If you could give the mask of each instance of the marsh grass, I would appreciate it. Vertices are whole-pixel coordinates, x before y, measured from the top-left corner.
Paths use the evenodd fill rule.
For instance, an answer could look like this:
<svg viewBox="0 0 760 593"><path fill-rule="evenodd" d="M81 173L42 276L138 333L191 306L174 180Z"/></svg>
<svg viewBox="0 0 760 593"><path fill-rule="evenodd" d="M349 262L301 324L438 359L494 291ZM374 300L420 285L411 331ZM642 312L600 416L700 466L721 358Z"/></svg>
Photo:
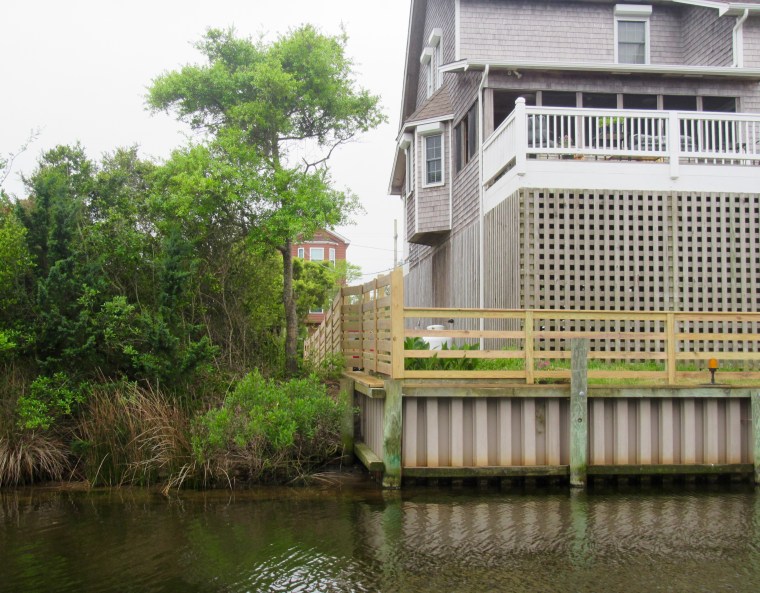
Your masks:
<svg viewBox="0 0 760 593"><path fill-rule="evenodd" d="M121 485L125 484L148 485L162 482L168 488L181 486L185 482L194 478L196 471L189 434L189 414L160 391L149 386L124 382L104 383L94 388L85 413L78 424L73 449L80 457L83 472L92 485Z"/></svg>

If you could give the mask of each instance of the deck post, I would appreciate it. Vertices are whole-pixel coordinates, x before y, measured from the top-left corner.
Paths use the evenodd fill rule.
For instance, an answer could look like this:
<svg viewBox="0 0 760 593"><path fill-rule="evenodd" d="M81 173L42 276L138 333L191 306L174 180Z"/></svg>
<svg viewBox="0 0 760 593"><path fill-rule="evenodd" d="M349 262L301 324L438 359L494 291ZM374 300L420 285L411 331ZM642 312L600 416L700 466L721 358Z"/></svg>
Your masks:
<svg viewBox="0 0 760 593"><path fill-rule="evenodd" d="M347 377L343 377L340 381L340 398L345 407L344 414L341 425L341 436L344 462L349 465L353 464L354 456L354 407L355 381Z"/></svg>
<svg viewBox="0 0 760 593"><path fill-rule="evenodd" d="M401 461L403 428L402 415L402 381L390 379L384 381L385 389L383 435L383 460L385 468L383 476L383 488L396 489L401 488Z"/></svg>
<svg viewBox="0 0 760 593"><path fill-rule="evenodd" d="M586 486L587 476L588 429L588 380L587 361L589 346L589 339L572 339L571 348L570 423L570 483L572 487L582 488Z"/></svg>
<svg viewBox="0 0 760 593"><path fill-rule="evenodd" d="M754 480L756 485L760 485L760 392L756 392L751 395L751 408L752 422L754 458Z"/></svg>

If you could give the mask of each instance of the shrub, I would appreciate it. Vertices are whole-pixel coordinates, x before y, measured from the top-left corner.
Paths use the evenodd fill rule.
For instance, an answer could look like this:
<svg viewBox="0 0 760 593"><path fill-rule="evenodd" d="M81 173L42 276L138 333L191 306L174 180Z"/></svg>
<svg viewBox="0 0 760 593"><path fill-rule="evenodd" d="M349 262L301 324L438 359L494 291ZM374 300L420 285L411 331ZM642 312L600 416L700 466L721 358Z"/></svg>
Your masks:
<svg viewBox="0 0 760 593"><path fill-rule="evenodd" d="M197 459L215 479L226 478L229 483L235 476L262 481L284 481L303 477L335 456L341 449L340 427L345 405L333 400L315 376L281 383L263 378L257 370L244 378L226 398L222 406L211 410L198 418L194 426L193 447Z"/></svg>
<svg viewBox="0 0 760 593"><path fill-rule="evenodd" d="M20 428L17 413L17 398L27 390L30 383L30 372L11 363L0 368L3 379L0 389L0 486L16 486L37 481L62 479L69 469L68 451L59 437L50 431L35 430Z"/></svg>
<svg viewBox="0 0 760 593"><path fill-rule="evenodd" d="M439 358L435 355L431 358L410 358L405 360L405 370L434 370L457 371L475 370L478 366L478 359L474 357L466 358ZM414 338L406 338L404 345L405 350L430 350L430 344L418 336ZM445 342L440 349L443 351L455 350L474 351L479 350L479 344L465 344L449 347Z"/></svg>
<svg viewBox="0 0 760 593"><path fill-rule="evenodd" d="M17 407L20 427L26 429L49 429L56 419L63 416L70 416L77 406L84 402L86 386L73 384L65 374L59 372L50 377L41 375L34 379L29 388L29 392L23 394L18 398Z"/></svg>

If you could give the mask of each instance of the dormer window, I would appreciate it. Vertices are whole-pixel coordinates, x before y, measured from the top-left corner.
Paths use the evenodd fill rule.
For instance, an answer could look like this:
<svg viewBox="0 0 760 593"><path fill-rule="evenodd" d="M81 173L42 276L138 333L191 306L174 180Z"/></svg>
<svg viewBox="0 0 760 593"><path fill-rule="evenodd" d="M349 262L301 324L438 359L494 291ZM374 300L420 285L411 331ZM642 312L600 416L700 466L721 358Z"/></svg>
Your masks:
<svg viewBox="0 0 760 593"><path fill-rule="evenodd" d="M650 37L649 22L652 10L652 6L642 5L620 5L615 5L615 62L621 64L650 64Z"/></svg>
<svg viewBox="0 0 760 593"><path fill-rule="evenodd" d="M441 44L442 30L439 28L434 28L429 37L427 45L422 52L420 59L420 63L427 66L426 83L427 81L427 97L429 97L442 85L442 75L439 68L442 64L442 42Z"/></svg>

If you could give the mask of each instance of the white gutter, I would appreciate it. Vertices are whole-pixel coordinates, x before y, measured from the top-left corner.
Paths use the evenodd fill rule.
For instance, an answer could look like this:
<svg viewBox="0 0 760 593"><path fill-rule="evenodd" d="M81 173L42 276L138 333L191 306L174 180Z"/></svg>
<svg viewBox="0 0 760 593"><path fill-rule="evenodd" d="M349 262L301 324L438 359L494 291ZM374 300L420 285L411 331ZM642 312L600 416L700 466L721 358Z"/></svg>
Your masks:
<svg viewBox="0 0 760 593"><path fill-rule="evenodd" d="M743 15L738 19L733 29L732 37L733 49L733 61L732 66L736 68L743 68L744 64L744 50L743 29L743 25L749 16L749 10L745 8Z"/></svg>
<svg viewBox="0 0 760 593"><path fill-rule="evenodd" d="M483 93L488 80L490 66L486 63L484 71L478 90L479 149L479 309L485 309L485 264L484 260L485 250L484 223L484 196L483 149L485 128L484 123ZM481 316L480 321L480 329L482 332L485 328L485 320ZM484 349L483 337L480 340L480 350Z"/></svg>
<svg viewBox="0 0 760 593"><path fill-rule="evenodd" d="M494 70L527 71L550 71L587 72L620 75L638 74L649 75L678 75L690 77L713 77L742 78L760 80L760 69L755 68L713 67L673 65L647 65L600 63L572 63L542 62L482 62L474 60L464 59L441 67L441 72L464 72L468 70L483 70L487 65ZM760 3L757 7L760 13Z"/></svg>

